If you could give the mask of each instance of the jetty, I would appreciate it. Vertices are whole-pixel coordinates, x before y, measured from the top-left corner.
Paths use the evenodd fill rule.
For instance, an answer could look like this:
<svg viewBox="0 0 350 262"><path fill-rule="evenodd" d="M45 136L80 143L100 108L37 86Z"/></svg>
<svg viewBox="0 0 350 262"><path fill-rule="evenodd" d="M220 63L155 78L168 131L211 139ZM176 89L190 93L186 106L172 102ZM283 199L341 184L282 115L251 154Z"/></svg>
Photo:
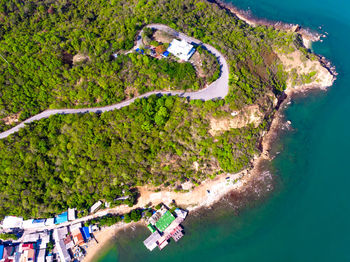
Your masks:
<svg viewBox="0 0 350 262"><path fill-rule="evenodd" d="M176 242L183 237L183 232L182 234L183 229L181 224L186 217L188 212L177 207L174 211L174 215L164 204L160 209L155 212L148 220L149 223L147 227L151 232L151 235L143 242L146 247L151 251L158 246L159 249L161 250L168 245L170 237Z"/></svg>

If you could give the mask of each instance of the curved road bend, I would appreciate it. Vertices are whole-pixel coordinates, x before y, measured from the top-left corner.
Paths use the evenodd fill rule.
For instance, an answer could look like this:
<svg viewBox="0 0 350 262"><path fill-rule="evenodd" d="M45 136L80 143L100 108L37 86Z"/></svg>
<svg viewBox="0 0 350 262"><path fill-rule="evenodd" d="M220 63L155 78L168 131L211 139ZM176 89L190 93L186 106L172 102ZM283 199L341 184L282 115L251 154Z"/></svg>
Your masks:
<svg viewBox="0 0 350 262"><path fill-rule="evenodd" d="M60 109L46 110L34 116L29 118L16 126L4 132L0 133L0 139L6 138L9 135L19 131L19 129L24 127L28 123L42 119L47 118L52 115L59 114L67 114L90 113L88 112L98 113L115 110L129 105L134 102L135 99L147 97L154 94L171 95L177 95L191 99L210 100L216 98L223 98L228 94L229 88L228 81L229 83L229 70L227 62L223 55L213 47L202 42L177 31L165 25L159 24L149 24L147 27L168 32L172 35L191 43L202 45L210 52L216 56L221 67L221 73L218 79L205 88L195 92L171 91L152 91L131 99L115 104L103 107L86 108L78 109ZM141 46L141 31L138 36L138 39L134 48Z"/></svg>

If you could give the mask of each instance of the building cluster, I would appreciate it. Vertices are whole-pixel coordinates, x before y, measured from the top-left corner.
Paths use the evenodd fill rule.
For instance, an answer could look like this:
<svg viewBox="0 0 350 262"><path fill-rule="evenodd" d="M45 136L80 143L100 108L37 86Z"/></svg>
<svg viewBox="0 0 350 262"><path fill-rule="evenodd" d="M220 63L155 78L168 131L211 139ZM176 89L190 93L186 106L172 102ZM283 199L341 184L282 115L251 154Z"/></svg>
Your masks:
<svg viewBox="0 0 350 262"><path fill-rule="evenodd" d="M51 230L47 230L40 232L37 231L32 233L29 231L25 231L21 238L16 241L8 241L0 244L0 261L9 262L33 262L58 261L62 262L79 261L84 257L87 243L92 240L91 233L97 230L96 226L83 227L81 223L77 223L72 225L55 228Z"/></svg>
<svg viewBox="0 0 350 262"><path fill-rule="evenodd" d="M151 251L158 246L160 250L164 248L169 243L170 237L176 242L183 236L181 223L183 222L187 215L187 211L182 210L178 208L174 210L175 216L167 207L163 206L158 210L150 217L148 221L149 223L147 227L151 231L151 235L144 241L144 245Z"/></svg>
<svg viewBox="0 0 350 262"><path fill-rule="evenodd" d="M67 211L52 218L44 219L32 219L24 220L20 217L8 216L2 221L1 228L1 233L10 233L19 236L18 240L6 241L0 244L0 261L11 262L35 262L56 261L60 262L79 261L84 257L86 248L89 242L94 239L91 233L99 229L97 226L84 227L81 222L75 223L74 221L76 218L75 209L68 209ZM90 211L94 212L98 210L103 203L99 201L92 206Z"/></svg>
<svg viewBox="0 0 350 262"><path fill-rule="evenodd" d="M154 48L150 47L145 47L145 48L150 50L150 55L157 58L161 58L162 57L167 58L171 54L180 59L187 62L192 56L195 52L196 50L194 46L184 40L180 40L174 39L172 41L167 49L165 49L163 45L158 46ZM144 50L138 47L135 51L140 54L145 54Z"/></svg>
<svg viewBox="0 0 350 262"><path fill-rule="evenodd" d="M41 219L34 219L22 220L24 219L20 217L10 216L6 216L3 221L2 224L2 228L5 229L9 229L14 228L26 230L34 229L39 228L47 228L47 229L55 225L61 224L70 221L74 221L76 218L75 213L75 209L67 209L69 210L65 212L61 214L60 214L53 218Z"/></svg>

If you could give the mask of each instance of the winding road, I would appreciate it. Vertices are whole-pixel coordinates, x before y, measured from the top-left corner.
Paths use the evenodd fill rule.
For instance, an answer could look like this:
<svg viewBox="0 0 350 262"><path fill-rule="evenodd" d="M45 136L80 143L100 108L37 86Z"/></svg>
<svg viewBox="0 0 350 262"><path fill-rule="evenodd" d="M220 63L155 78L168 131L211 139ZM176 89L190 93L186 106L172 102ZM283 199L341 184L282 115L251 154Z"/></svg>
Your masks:
<svg viewBox="0 0 350 262"><path fill-rule="evenodd" d="M134 102L138 98L144 98L154 94L169 95L177 95L180 97L185 97L191 99L210 100L216 98L223 98L228 94L229 88L228 81L229 83L229 70L227 62L223 55L218 50L211 46L177 31L165 25L159 24L151 24L146 26L146 27L164 31L180 39L183 39L190 43L193 43L204 46L207 50L217 57L219 63L221 68L220 77L215 81L205 88L195 92L173 91L152 91L131 99L115 104L103 107L72 109L60 109L46 110L34 116L29 118L16 126L4 132L0 133L0 140L16 132L17 132L27 124L31 122L46 118L56 114L80 114L93 112L94 113L100 113L115 110L129 105ZM134 50L142 45L142 29L137 38Z"/></svg>

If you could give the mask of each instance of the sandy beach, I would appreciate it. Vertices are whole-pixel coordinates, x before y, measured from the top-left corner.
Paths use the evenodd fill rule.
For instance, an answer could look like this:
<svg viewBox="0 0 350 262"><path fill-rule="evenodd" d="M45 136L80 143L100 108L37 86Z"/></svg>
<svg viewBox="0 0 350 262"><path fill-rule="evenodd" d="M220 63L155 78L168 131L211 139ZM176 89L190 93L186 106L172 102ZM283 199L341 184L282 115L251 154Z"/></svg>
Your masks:
<svg viewBox="0 0 350 262"><path fill-rule="evenodd" d="M108 244L112 242L114 237L116 236L119 231L134 227L137 225L144 225L144 222L140 221L138 222L132 222L127 224L123 222L120 222L110 227L108 227L104 228L99 231L94 233L94 236L97 242L93 241L90 242L87 249L87 254L83 261L94 261L96 257L98 257L104 249L108 247Z"/></svg>

